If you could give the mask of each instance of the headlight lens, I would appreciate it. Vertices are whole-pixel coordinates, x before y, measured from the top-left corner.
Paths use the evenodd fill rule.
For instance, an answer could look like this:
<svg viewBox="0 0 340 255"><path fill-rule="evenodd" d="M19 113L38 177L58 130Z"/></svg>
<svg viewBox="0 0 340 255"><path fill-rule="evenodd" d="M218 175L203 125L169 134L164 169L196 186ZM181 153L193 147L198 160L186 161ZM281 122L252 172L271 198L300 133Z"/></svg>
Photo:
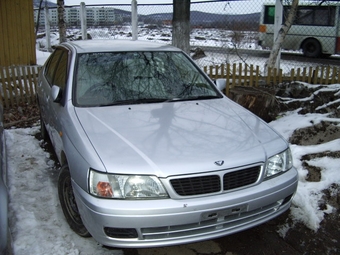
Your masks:
<svg viewBox="0 0 340 255"><path fill-rule="evenodd" d="M133 175L122 175L108 174L90 170L89 180L89 184L90 194L99 197L109 198L126 199L155 199L168 198L168 195L159 179L155 176Z"/></svg>
<svg viewBox="0 0 340 255"><path fill-rule="evenodd" d="M269 158L266 163L266 178L272 177L276 175L284 172L292 168L293 164L292 157L290 149L287 149L287 150L279 154L277 154Z"/></svg>

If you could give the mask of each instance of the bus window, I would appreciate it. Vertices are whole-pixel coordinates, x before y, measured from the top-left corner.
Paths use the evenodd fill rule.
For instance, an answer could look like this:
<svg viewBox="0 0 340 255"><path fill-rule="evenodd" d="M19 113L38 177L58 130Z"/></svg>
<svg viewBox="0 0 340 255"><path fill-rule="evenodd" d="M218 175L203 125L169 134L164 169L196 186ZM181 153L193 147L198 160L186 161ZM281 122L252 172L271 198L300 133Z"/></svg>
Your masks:
<svg viewBox="0 0 340 255"><path fill-rule="evenodd" d="M298 9L297 16L294 22L294 24L299 25L303 25L324 26L334 26L335 24L335 13L336 9L333 5L329 7L299 7ZM285 11L288 15L289 9L289 8L288 7Z"/></svg>
<svg viewBox="0 0 340 255"><path fill-rule="evenodd" d="M264 24L274 24L275 12L275 6L265 6L265 13L264 20Z"/></svg>

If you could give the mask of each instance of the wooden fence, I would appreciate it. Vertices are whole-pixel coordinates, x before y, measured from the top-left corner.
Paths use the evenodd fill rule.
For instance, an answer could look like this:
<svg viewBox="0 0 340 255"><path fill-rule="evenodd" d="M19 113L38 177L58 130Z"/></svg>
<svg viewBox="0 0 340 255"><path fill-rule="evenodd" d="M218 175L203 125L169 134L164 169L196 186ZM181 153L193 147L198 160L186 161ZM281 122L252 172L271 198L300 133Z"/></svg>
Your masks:
<svg viewBox="0 0 340 255"><path fill-rule="evenodd" d="M323 84L325 85L329 84L340 83L340 69L337 67L315 67L292 69L289 73L283 74L282 69L278 70L268 68L268 69L265 75L260 70L260 66L248 65L240 63L238 64L229 64L217 66L212 66L204 67L204 72L208 74L211 79L225 78L227 82L226 94L229 95L229 90L236 86L244 86L257 87L261 85L276 85L285 82L293 82L298 81L313 84Z"/></svg>
<svg viewBox="0 0 340 255"><path fill-rule="evenodd" d="M340 69L336 67L315 67L292 69L288 74L283 74L282 70L270 69L267 70L267 75L263 75L259 66L241 64L225 65L204 67L204 72L208 74L212 79L223 78L227 80L226 94L229 95L229 90L234 87L239 86L246 86L257 87L261 85L276 85L285 82L290 82L299 81L314 84L329 84L340 83ZM35 87L37 83L37 77L41 66L11 66L9 67L0 67L0 86L1 90L0 97L0 102L3 104L4 108L10 108L24 104L36 104L35 91Z"/></svg>
<svg viewBox="0 0 340 255"><path fill-rule="evenodd" d="M10 66L8 67L0 67L0 87L1 85L0 102L3 104L4 108L11 108L19 105L32 104L36 103L35 91L35 87L37 83L37 77L41 66Z"/></svg>

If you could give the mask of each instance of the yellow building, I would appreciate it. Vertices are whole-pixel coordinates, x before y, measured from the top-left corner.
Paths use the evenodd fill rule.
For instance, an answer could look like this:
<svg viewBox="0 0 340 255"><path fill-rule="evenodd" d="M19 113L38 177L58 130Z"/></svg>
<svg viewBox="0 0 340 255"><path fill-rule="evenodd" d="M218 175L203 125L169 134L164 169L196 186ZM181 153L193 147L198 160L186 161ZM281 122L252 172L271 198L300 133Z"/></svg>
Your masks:
<svg viewBox="0 0 340 255"><path fill-rule="evenodd" d="M0 66L23 65L36 65L35 39L34 26L33 5L33 1L21 0L1 0L0 3Z"/></svg>

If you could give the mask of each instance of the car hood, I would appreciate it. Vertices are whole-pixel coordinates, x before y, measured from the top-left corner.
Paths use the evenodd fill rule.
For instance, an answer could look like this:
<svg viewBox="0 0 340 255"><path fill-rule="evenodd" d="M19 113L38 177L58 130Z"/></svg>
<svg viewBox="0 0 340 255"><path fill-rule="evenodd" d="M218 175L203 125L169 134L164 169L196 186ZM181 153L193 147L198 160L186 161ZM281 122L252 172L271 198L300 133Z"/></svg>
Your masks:
<svg viewBox="0 0 340 255"><path fill-rule="evenodd" d="M163 177L174 175L203 172L242 166L265 161L268 155L282 151L287 147L287 143L265 123L257 117L228 99L224 98L211 100L174 102L151 104L143 104L89 108L75 108L76 114L81 125L90 141L107 172L125 174L148 174Z"/></svg>

